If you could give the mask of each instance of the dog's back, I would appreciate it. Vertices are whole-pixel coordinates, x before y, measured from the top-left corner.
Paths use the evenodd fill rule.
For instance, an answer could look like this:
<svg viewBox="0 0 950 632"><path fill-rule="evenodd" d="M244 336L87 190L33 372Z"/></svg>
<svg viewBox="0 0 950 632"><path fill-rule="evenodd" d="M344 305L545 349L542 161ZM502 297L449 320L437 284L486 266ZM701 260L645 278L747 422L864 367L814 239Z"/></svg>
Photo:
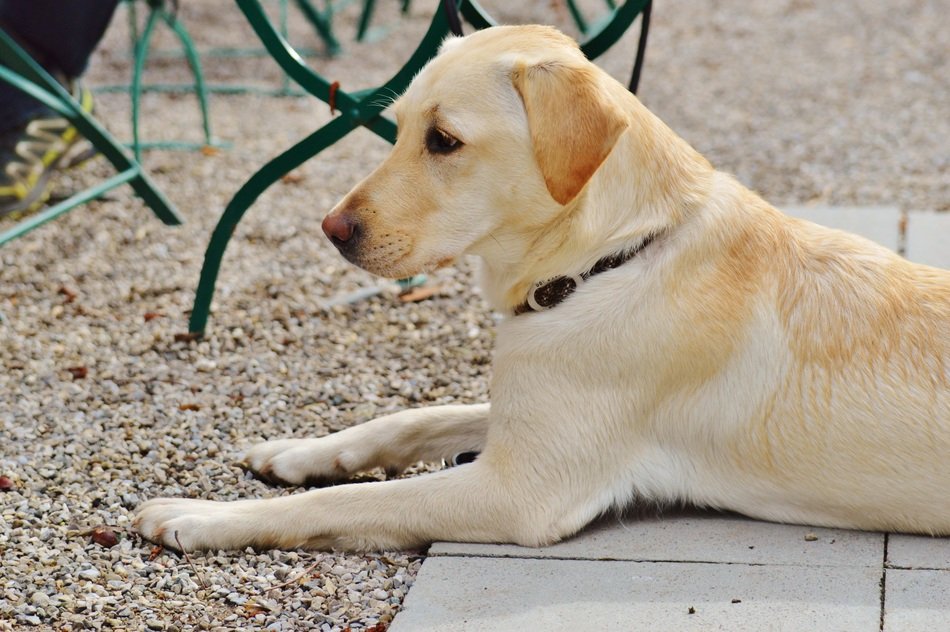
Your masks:
<svg viewBox="0 0 950 632"><path fill-rule="evenodd" d="M726 414L735 413L742 420L716 419L723 411L714 412L708 423L719 430L717 446L695 450L700 461L708 464L713 478L707 499L702 490L692 499L775 520L871 529L950 534L950 502L944 502L950 478L950 271L915 264L861 237L787 217L735 183L735 207L717 211L713 224L730 224L712 233L721 255L703 280L694 278L681 289L683 296L724 295L730 310L694 317L743 322L722 334L735 348L721 379L725 389L738 386L725 376L745 363L759 367L750 373L743 392L731 395L738 403L725 406ZM711 400L696 403L709 413ZM699 326L698 336L714 336Z"/></svg>

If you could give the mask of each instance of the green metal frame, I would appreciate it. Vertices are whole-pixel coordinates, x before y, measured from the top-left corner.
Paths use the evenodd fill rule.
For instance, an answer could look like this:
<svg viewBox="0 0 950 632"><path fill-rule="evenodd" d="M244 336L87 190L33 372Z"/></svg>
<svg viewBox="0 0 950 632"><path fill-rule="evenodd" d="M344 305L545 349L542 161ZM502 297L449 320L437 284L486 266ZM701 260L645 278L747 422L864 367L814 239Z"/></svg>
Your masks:
<svg viewBox="0 0 950 632"><path fill-rule="evenodd" d="M364 0L364 4L358 24L356 40L360 42L364 41L369 30L369 26L375 7L375 0ZM401 5L401 13L404 14L408 13L411 4L411 0L402 0Z"/></svg>
<svg viewBox="0 0 950 632"><path fill-rule="evenodd" d="M349 93L339 89L333 90L330 83L307 66L299 55L269 21L258 0L236 0L237 4L271 55L290 77L309 93L327 103L332 99L340 115L267 163L244 184L230 201L215 228L206 251L189 323L189 331L196 337L204 335L217 278L226 247L240 220L248 209L262 193L285 174L316 155L360 126L365 127L391 143L396 140L396 124L382 115L391 95L403 92L417 72L435 55L444 37L450 32L449 21L441 4L421 42L405 65L388 81L378 88ZM614 10L598 31L582 43L582 49L589 58L597 57L619 39L649 0L629 0ZM459 11L471 25L478 29L494 25L494 21L475 0L459 0Z"/></svg>
<svg viewBox="0 0 950 632"><path fill-rule="evenodd" d="M227 94L259 94L267 96L303 96L307 93L292 86L290 78L284 73L279 89L255 86L210 83L202 80L198 86L198 76L193 83L141 83L141 92ZM334 14L355 0L323 0L323 9L318 8L309 0L293 0L304 18L309 22L324 43L324 49L298 48L298 53L305 57L314 57L322 55L335 56L343 49L332 29L332 19ZM270 55L266 48L214 47L198 51L189 39L183 42L182 51L156 51L151 57L164 58L241 58L264 57ZM127 0L130 38L133 51L138 50L141 39L135 7L138 0ZM278 0L278 15L279 33L286 39L288 35L289 0ZM128 92L133 88L128 84L97 85L94 90L103 93ZM162 0L147 0L152 12L158 8L174 21L176 16L164 9ZM178 28L184 31L184 27L178 22Z"/></svg>
<svg viewBox="0 0 950 632"><path fill-rule="evenodd" d="M596 25L592 28L587 20L574 0L564 0L574 21L576 26L585 36L592 30L597 31L597 26ZM607 7L612 11L616 9L616 3L612 0L605 0Z"/></svg>
<svg viewBox="0 0 950 632"><path fill-rule="evenodd" d="M134 0L128 1L130 29L135 44L134 53L134 66L130 90L131 110L132 146L136 159L141 161L141 151L146 148L179 149L189 150L200 149L206 146L219 146L223 145L213 138L208 103L208 95L199 55L189 34L173 14L166 9L163 2L149 2L150 11L141 34L138 33L138 23ZM197 98L201 114L204 143L192 143L181 141L143 142L140 137L139 125L141 96L143 91L142 79L155 26L159 22L164 23L178 38L194 78L193 88Z"/></svg>
<svg viewBox="0 0 950 632"><path fill-rule="evenodd" d="M177 225L184 222L174 207L157 188L137 161L129 157L119 143L51 76L24 51L7 33L0 29L0 79L29 94L66 118L75 126L78 132L109 160L119 173L115 176L23 220L0 235L0 246L82 204L94 199L127 182L160 220L168 225Z"/></svg>
<svg viewBox="0 0 950 632"><path fill-rule="evenodd" d="M592 27L587 20L574 0L564 0L569 12L576 26L585 38L592 32L597 33L605 25L611 22L614 18L614 13L617 7L615 0L605 0L605 4L611 12ZM358 25L356 41L363 41L369 30L369 25L375 8L376 0L364 0L364 5ZM411 0L401 0L401 11L404 15L410 10Z"/></svg>
<svg viewBox="0 0 950 632"><path fill-rule="evenodd" d="M343 49L335 36L332 29L332 16L337 7L332 0L326 0L323 11L318 10L309 0L295 0L298 8L311 23L326 45L328 55L333 56L339 53Z"/></svg>

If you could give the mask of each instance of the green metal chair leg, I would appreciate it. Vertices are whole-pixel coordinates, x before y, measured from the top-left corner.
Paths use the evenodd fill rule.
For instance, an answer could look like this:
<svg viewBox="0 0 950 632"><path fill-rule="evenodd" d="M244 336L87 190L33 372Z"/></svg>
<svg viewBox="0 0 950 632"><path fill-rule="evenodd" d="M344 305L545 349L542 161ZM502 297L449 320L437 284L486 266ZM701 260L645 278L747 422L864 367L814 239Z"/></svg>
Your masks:
<svg viewBox="0 0 950 632"><path fill-rule="evenodd" d="M626 0L619 8L612 2L608 2L608 7L612 10L595 25L589 27L581 43L581 49L589 59L594 59L600 56L619 40L633 22L643 11L650 0ZM462 0L459 6L460 13L476 30L498 25L496 21L482 8L476 0Z"/></svg>
<svg viewBox="0 0 950 632"><path fill-rule="evenodd" d="M0 246L19 237L67 212L80 205L97 198L116 187L129 182L139 175L139 170L134 168L118 174L97 185L71 196L67 199L27 217L8 230L0 233Z"/></svg>
<svg viewBox="0 0 950 632"><path fill-rule="evenodd" d="M208 101L208 92L205 81L199 54L189 34L177 17L162 9L163 19L169 27L177 36L182 45L187 60L194 76L195 91L202 119L202 127L206 146L213 144Z"/></svg>
<svg viewBox="0 0 950 632"><path fill-rule="evenodd" d="M318 10L307 0L296 0L299 9L311 23L317 31L321 38L323 38L327 48L327 54L331 56L337 55L341 50L341 45L333 33L330 19ZM328 11L332 11L332 4Z"/></svg>
<svg viewBox="0 0 950 632"><path fill-rule="evenodd" d="M364 0L364 4L358 25L356 40L362 42L368 29L371 18L375 8L375 0Z"/></svg>
<svg viewBox="0 0 950 632"><path fill-rule="evenodd" d="M581 49L589 59L595 59L607 51L622 36L648 3L650 0L627 0L624 4L616 8L595 26L590 28L593 33L588 33L587 38L581 44Z"/></svg>
<svg viewBox="0 0 950 632"><path fill-rule="evenodd" d="M248 209L262 193L281 177L350 132L353 128L349 121L340 116L269 162L251 177L232 198L214 230L206 252L193 307L189 322L189 331L195 334L201 334L206 326L217 277L225 250L238 223Z"/></svg>
<svg viewBox="0 0 950 632"><path fill-rule="evenodd" d="M141 152L145 146L158 146L175 149L191 149L196 146L192 143L176 142L154 143L143 143L140 138L139 128L141 95L143 91L142 80L144 69L151 47L151 41L156 23L161 19L178 38L185 56L191 68L194 79L194 91L197 97L202 120L202 127L204 135L204 147L216 144L212 137L208 100L208 92L205 83L199 56L190 36L174 15L170 13L162 6L152 6L144 27L134 46L134 64L130 93L131 107L132 147L136 160L141 161L142 157ZM135 6L132 2L130 9Z"/></svg>
<svg viewBox="0 0 950 632"><path fill-rule="evenodd" d="M141 81L150 46L151 39L154 27L158 19L158 9L153 9L149 13L145 26L136 43L134 51L134 61L130 99L131 105L132 147L136 160L141 161L141 144L139 130L141 91Z"/></svg>
<svg viewBox="0 0 950 632"><path fill-rule="evenodd" d="M403 67L383 86L374 90L365 90L359 93L360 100L342 90L332 88L331 83L307 66L287 41L276 31L264 12L258 0L235 0L239 7L271 56L291 78L310 94L325 102L329 102L333 91L336 108L349 117L357 124L366 126L393 142L395 138L395 126L391 123L376 116L385 109L381 102L406 88L411 79L434 54L448 30L448 24L441 11L436 14L430 27L415 51Z"/></svg>
<svg viewBox="0 0 950 632"><path fill-rule="evenodd" d="M279 0L279 31L282 37L289 40L288 15L288 0ZM282 73L281 78L281 92L287 94L291 93L292 89L290 77L286 73Z"/></svg>
<svg viewBox="0 0 950 632"><path fill-rule="evenodd" d="M588 30L589 26L586 20L573 0L566 0L569 11L577 27L582 34L586 34Z"/></svg>

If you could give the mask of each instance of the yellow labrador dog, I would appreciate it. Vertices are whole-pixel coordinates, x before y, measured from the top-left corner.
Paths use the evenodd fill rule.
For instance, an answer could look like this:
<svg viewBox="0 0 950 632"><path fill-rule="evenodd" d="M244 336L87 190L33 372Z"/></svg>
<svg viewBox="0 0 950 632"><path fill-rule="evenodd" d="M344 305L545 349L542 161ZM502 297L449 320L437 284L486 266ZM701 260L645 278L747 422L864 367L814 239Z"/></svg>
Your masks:
<svg viewBox="0 0 950 632"><path fill-rule="evenodd" d="M449 41L394 105L400 135L391 155L324 219L324 230L346 259L376 274L397 278L445 266L466 253L482 257L484 291L493 307L506 315L498 330L489 404L402 411L322 438L265 442L250 450L246 463L264 477L297 484L313 479L343 479L371 467L397 468L479 450L475 462L411 478L323 488L278 498L225 503L179 499L154 499L140 508L136 523L143 536L173 548L312 547L350 549L400 549L438 540L548 544L573 534L600 514L638 499L689 502L779 522L950 535L950 272L913 264L864 239L787 217L709 163L642 106L624 87L586 60L572 40L547 26L497 27Z"/></svg>

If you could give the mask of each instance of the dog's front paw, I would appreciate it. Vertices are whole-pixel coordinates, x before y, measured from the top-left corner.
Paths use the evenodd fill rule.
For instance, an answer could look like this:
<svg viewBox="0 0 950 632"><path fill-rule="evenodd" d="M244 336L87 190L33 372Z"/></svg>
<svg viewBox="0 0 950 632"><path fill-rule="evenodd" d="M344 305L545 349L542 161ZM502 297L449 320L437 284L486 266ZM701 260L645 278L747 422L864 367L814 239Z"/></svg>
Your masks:
<svg viewBox="0 0 950 632"><path fill-rule="evenodd" d="M262 479L276 484L297 485L318 485L344 479L353 474L353 468L349 467L346 453L334 449L332 437L320 439L291 439L268 441L254 446L246 454L243 460L244 465Z"/></svg>
<svg viewBox="0 0 950 632"><path fill-rule="evenodd" d="M133 526L146 539L171 549L181 551L242 548L253 543L240 531L247 524L235 514L234 503L230 503L185 499L159 498L147 502L138 508Z"/></svg>

